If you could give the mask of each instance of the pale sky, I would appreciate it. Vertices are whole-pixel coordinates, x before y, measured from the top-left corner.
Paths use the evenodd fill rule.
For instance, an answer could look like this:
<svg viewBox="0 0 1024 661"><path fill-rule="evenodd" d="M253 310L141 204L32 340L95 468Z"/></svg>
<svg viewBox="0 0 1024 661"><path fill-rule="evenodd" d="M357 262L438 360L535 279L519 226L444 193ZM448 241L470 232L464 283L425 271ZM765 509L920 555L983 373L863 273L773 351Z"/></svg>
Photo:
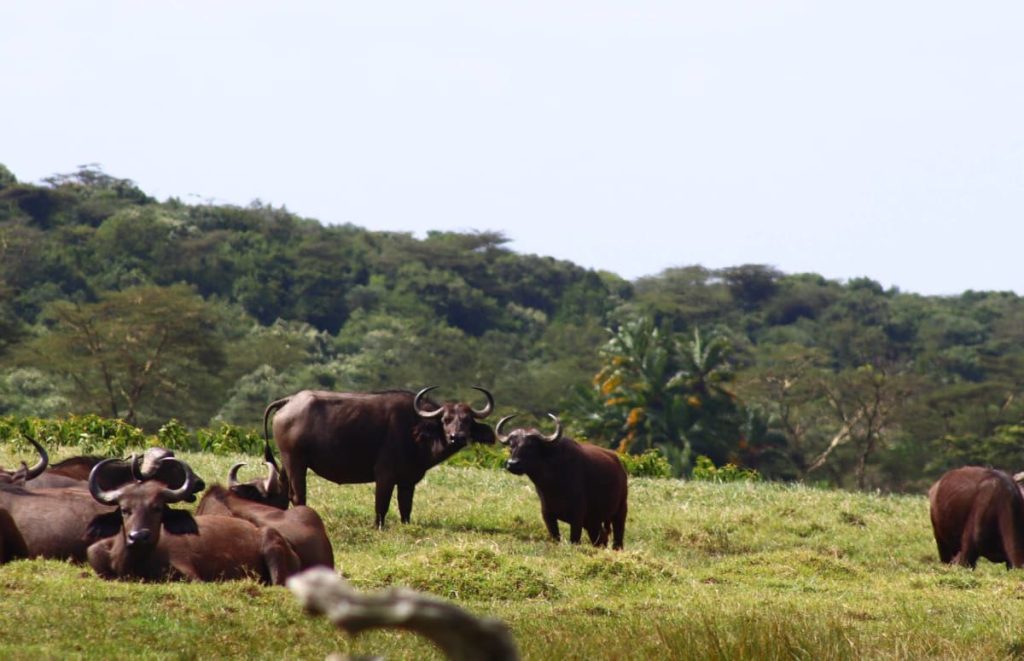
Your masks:
<svg viewBox="0 0 1024 661"><path fill-rule="evenodd" d="M326 223L349 222L372 230L497 230L506 234L517 252L550 255L633 279L690 263L715 268L762 262L788 273L815 272L837 280L866 275L888 286L926 294L953 294L968 290L1024 290L1024 2L651 1L381 2L222 0L163 2L33 0L0 4L0 162L29 183L94 162L110 175L132 179L150 196L246 205L256 198Z"/></svg>

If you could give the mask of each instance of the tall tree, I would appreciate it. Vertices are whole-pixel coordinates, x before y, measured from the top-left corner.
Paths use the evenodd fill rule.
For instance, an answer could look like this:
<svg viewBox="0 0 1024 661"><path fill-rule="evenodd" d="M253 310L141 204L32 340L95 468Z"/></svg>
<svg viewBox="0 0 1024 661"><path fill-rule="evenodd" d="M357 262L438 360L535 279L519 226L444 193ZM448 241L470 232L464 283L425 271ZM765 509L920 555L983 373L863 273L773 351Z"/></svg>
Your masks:
<svg viewBox="0 0 1024 661"><path fill-rule="evenodd" d="M217 374L226 363L223 343L216 329L216 311L183 284L165 288L147 286L106 293L96 303L57 302L49 305L44 314L52 329L27 343L21 356L38 367L65 377L73 386L68 393L76 409L103 413L136 424L157 423L171 417L204 423L211 413L206 398Z"/></svg>

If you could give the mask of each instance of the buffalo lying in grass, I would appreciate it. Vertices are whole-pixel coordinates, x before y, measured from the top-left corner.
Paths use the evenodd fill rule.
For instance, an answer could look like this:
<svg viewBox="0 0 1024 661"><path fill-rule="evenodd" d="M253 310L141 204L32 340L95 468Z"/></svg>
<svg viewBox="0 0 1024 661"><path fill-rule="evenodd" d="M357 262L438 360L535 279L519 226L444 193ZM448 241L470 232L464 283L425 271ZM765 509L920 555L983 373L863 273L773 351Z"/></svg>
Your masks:
<svg viewBox="0 0 1024 661"><path fill-rule="evenodd" d="M255 577L265 583L282 585L287 577L299 570L299 560L289 544L278 531L268 527L258 527L242 519L218 515L193 516L186 511L171 509L170 505L183 501L191 494L196 478L188 464L174 458L165 458L159 463L176 462L185 475L185 482L174 490L157 480L132 483L113 490L101 489L99 477L108 461L101 462L92 471L88 484L93 498L101 504L117 508L113 513L94 521L94 527L102 529L102 536L115 535L88 547L88 562L100 576L107 578L132 578L150 581L177 579L208 581Z"/></svg>

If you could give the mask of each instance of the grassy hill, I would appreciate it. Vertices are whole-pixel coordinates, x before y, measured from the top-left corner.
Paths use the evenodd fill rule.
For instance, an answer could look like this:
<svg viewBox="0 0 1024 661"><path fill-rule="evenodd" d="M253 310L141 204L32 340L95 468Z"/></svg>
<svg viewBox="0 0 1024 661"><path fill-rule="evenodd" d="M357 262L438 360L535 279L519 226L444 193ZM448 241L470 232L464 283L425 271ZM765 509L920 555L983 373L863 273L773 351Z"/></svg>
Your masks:
<svg viewBox="0 0 1024 661"><path fill-rule="evenodd" d="M509 624L524 658L732 659L737 658L1012 658L1024 655L1024 575L983 561L976 572L939 565L923 497L864 494L771 484L717 484L633 478L624 552L549 543L541 521L537 499L528 480L499 471L441 466L431 471L417 490L412 524L400 525L393 505L386 531L372 529L372 485L340 486L312 478L309 501L325 519L340 570L357 588L372 590L400 583L453 600L474 613L501 618ZM171 658L322 658L331 651L405 658L437 657L431 647L405 633L372 633L350 640L322 620L306 617L289 591L250 583L145 585L101 581L88 568L49 561L21 561L0 566L0 658L106 658L135 656ZM235 457L183 455L208 482L223 478ZM16 457L0 445L0 464L10 466ZM54 460L73 453L53 450Z"/></svg>

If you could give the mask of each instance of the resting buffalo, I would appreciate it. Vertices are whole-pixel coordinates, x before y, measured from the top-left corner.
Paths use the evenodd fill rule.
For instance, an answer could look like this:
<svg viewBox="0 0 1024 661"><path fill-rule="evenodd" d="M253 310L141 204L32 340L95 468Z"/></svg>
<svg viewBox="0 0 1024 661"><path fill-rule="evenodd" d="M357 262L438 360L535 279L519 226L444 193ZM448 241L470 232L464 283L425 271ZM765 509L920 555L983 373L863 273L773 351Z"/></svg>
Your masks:
<svg viewBox="0 0 1024 661"><path fill-rule="evenodd" d="M0 508L0 564L4 563L17 558L28 557L28 551L24 541L12 517L6 510Z"/></svg>
<svg viewBox="0 0 1024 661"><path fill-rule="evenodd" d="M396 485L401 521L407 523L410 519L415 486L427 470L466 446L468 442L494 443L494 433L490 427L478 421L488 416L494 409L493 397L486 389L474 387L487 397L487 405L478 411L461 402L447 402L439 406L424 397L435 385L414 394L407 391L388 391L368 393L344 393L307 390L274 402L267 407L264 417L267 460L273 461L267 429L268 418L274 411L273 436L282 456L283 478L289 486L290 501L298 506L306 503L306 468L335 483L376 483L376 527L382 528Z"/></svg>
<svg viewBox="0 0 1024 661"><path fill-rule="evenodd" d="M102 536L90 526L93 519L113 510L94 501L86 490L75 488L54 488L28 489L20 484L1 484L0 489L0 508L8 513L19 533L27 556L78 561L85 561L87 547Z"/></svg>
<svg viewBox="0 0 1024 661"><path fill-rule="evenodd" d="M66 460L56 465L50 466L47 451L34 439L26 435L25 439L33 445L39 455L39 460L30 468L23 461L22 468L15 470L0 469L0 483L7 484L17 483L32 489L73 486L84 487L85 483L84 477L79 479L77 475L78 471L72 467L77 462L90 462L89 469L101 459L89 457L78 457ZM88 468L85 472L87 478Z"/></svg>
<svg viewBox="0 0 1024 661"><path fill-rule="evenodd" d="M556 541L560 540L558 520L570 524L570 542L579 543L584 528L595 546L607 546L609 532L614 534L613 548L622 549L627 511L627 475L615 452L589 444L583 444L562 436L562 426L556 415L548 414L556 423L555 433L548 436L533 428L515 430L503 436L500 427L515 415L502 417L495 429L498 439L509 447L509 458L506 463L507 470L517 475L526 475L534 484L541 502L542 517L551 536Z"/></svg>
<svg viewBox="0 0 1024 661"><path fill-rule="evenodd" d="M105 535L116 535L88 547L88 561L95 571L104 578L132 577L148 581L175 579L207 581L256 576L266 583L282 585L286 578L298 570L299 560L286 540L275 529L256 526L239 518L210 515L193 517L188 511L171 509L169 505L185 500L192 492L196 478L186 463L174 458L164 458L160 464L175 462L185 475L184 483L173 490L158 480L131 483L114 490L102 490L98 478L108 461L101 462L92 470L88 484L91 495L99 503L117 507L115 513L95 522Z"/></svg>
<svg viewBox="0 0 1024 661"><path fill-rule="evenodd" d="M951 470L944 474L929 490L930 512L933 529L941 562L974 567L980 556L994 562L1005 562L1008 568L1024 567L1024 497L1011 475L995 469L969 466Z"/></svg>
<svg viewBox="0 0 1024 661"><path fill-rule="evenodd" d="M238 483L237 470L245 464L237 463L229 471L229 486L226 488L218 484L211 486L202 497L196 510L197 515L213 514L238 517L255 525L274 528L289 542L300 560L302 570L319 565L334 569L333 550L321 518L313 509L301 505L287 510L287 500L281 509L267 502L274 500L273 485L277 480L277 468L268 463L270 471L268 478L247 483Z"/></svg>

